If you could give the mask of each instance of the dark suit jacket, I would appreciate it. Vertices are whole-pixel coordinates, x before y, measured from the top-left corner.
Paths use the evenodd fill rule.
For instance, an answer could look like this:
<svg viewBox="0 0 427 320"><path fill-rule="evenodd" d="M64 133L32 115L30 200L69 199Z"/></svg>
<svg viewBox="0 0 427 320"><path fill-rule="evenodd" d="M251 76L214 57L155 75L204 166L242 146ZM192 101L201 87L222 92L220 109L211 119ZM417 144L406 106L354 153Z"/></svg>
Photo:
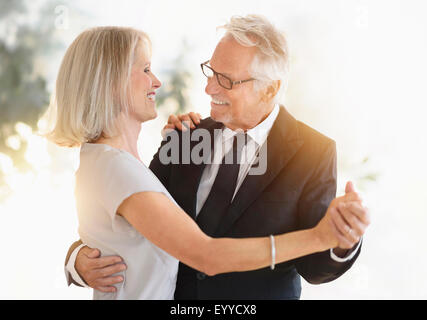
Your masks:
<svg viewBox="0 0 427 320"><path fill-rule="evenodd" d="M293 117L282 107L267 139L267 172L263 175L248 175L241 186L224 218L221 222L214 236L239 238L269 236L314 227L324 215L331 201L336 196L336 143ZM358 251L350 261L341 264L331 259L329 250L276 265L275 269L266 268L254 271L227 273L210 277L180 263L175 298L180 299L299 299L301 291L300 275L313 285L331 281L339 277L351 267L360 252L360 246ZM162 164L159 158L160 148L169 140L164 140L149 167L168 190L179 205L194 219L196 214L196 196L204 165L188 164ZM210 131L221 128L222 124L209 118L202 120L198 128L204 128ZM77 242L72 245L67 255L66 262L73 249L81 242ZM198 142L192 142L191 149Z"/></svg>
<svg viewBox="0 0 427 320"><path fill-rule="evenodd" d="M331 201L336 196L336 151L335 142L292 117L282 106L267 139L267 172L263 175L248 175L245 179L213 237L229 237L236 238L269 236L314 227L324 215ZM360 248L353 259L344 263L337 262L331 259L329 250L276 265L275 271L268 268L247 272L226 273L210 277L180 263L175 299L299 299L301 291L300 276L314 284L328 282L337 278L350 268L360 252ZM154 156L150 168L168 190L177 203L194 219L196 215L196 195L204 165L188 164L162 164L159 158L160 149ZM208 118L203 120L197 128L205 128L211 132L215 129L221 128L222 124ZM199 142L191 142L191 148ZM164 139L162 146L169 141Z"/></svg>

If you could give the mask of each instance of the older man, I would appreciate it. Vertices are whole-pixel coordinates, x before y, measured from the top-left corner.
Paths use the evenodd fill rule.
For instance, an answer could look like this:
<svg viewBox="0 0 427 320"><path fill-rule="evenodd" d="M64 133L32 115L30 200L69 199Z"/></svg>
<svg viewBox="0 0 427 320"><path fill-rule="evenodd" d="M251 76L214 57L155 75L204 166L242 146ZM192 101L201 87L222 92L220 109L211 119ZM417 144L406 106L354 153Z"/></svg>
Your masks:
<svg viewBox="0 0 427 320"><path fill-rule="evenodd" d="M238 165L236 169L212 162L180 164L164 163L161 150L168 143L166 138L150 163L150 168L162 182L179 205L194 218L202 230L214 237L257 237L294 231L314 227L324 215L329 204L336 194L336 151L334 141L295 119L279 103L287 84L288 52L285 37L263 17L250 15L245 17L234 17L224 26L226 33L217 46L210 60L201 64L202 70L208 79L205 91L211 98L211 117L200 121L191 113L196 129L205 129L211 134L213 155L221 158L232 146L233 137L239 129L245 132L247 161ZM268 268L247 272L222 274L210 277L181 263L179 268L175 299L299 299L301 292L300 275L310 283L318 284L335 280L351 267L360 252L360 239L369 223L367 210L357 216L345 208L340 208L341 222L335 226L340 233L342 247L311 255L277 265L274 269ZM119 257L99 257L100 251L86 247L77 241L69 250L66 261L67 269L74 280L83 285L88 285L103 291L114 290L114 284L123 280L114 274L124 269L126 261L122 264ZM180 120L190 117L171 117L167 128L181 127ZM251 172L256 161L265 161L265 170L260 173ZM348 184L345 192L352 191L352 185ZM214 130L220 130L221 135L215 135ZM184 134L180 133L178 139L183 139ZM196 145L191 142L190 151Z"/></svg>

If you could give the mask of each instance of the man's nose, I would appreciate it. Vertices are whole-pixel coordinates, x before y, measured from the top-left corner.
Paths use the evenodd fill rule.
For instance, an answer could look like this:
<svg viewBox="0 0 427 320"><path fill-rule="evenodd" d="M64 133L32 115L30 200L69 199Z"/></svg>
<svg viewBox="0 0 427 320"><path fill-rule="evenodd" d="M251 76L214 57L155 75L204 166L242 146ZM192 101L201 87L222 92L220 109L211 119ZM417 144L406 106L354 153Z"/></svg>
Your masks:
<svg viewBox="0 0 427 320"><path fill-rule="evenodd" d="M209 95L212 95L217 94L220 92L221 88L218 83L215 77L212 77L208 78L207 84L205 88L205 92Z"/></svg>

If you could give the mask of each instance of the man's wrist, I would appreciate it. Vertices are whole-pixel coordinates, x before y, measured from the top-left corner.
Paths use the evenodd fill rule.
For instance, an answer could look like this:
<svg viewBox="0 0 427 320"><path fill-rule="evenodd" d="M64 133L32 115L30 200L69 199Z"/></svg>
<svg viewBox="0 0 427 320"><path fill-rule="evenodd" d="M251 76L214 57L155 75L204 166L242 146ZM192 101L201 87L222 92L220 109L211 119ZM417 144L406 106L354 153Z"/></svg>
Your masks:
<svg viewBox="0 0 427 320"><path fill-rule="evenodd" d="M75 262L78 254L81 248L85 246L85 244L82 244L73 250L65 269L69 274L67 275L68 281L69 286L71 282L74 282L81 286L88 288L90 288L86 283L80 276L80 275L75 268ZM72 279L73 281L70 280Z"/></svg>

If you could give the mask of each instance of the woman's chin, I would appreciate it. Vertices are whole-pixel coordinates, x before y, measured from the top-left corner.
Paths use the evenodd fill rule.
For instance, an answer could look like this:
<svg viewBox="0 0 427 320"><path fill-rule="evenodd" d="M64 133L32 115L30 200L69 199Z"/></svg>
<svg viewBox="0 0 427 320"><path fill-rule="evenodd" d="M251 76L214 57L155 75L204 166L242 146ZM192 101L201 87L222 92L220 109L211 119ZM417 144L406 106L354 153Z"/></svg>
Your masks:
<svg viewBox="0 0 427 320"><path fill-rule="evenodd" d="M156 110L154 108L153 112L148 115L146 120L145 121L153 120L153 119L157 118L158 115Z"/></svg>
<svg viewBox="0 0 427 320"><path fill-rule="evenodd" d="M157 118L158 114L156 109L153 109L153 118L151 119L153 119Z"/></svg>
<svg viewBox="0 0 427 320"><path fill-rule="evenodd" d="M142 115L137 116L136 119L138 121L141 123L143 123L154 119L157 118L157 112L153 112L151 113L146 113Z"/></svg>

